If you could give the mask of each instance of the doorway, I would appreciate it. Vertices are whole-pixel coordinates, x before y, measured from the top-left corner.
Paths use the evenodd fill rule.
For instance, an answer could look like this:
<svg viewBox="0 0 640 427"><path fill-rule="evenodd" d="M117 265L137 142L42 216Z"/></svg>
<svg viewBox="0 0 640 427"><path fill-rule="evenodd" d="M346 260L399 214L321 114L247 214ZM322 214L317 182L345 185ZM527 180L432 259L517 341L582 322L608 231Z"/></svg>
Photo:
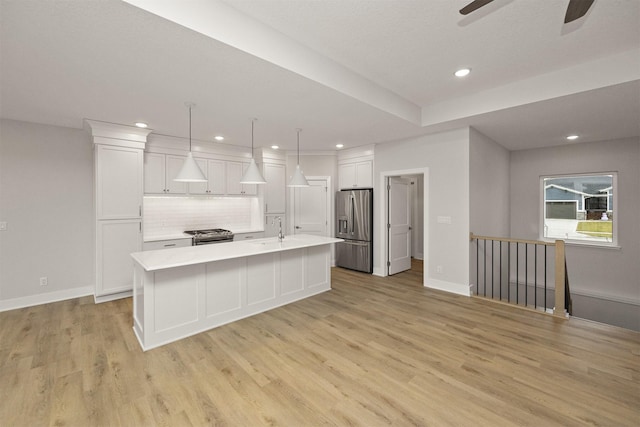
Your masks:
<svg viewBox="0 0 640 427"><path fill-rule="evenodd" d="M289 211L293 213L289 231L290 234L310 234L329 237L333 235L333 223L331 214L333 203L333 192L331 184L331 178L327 176L307 176L309 187L304 187L290 188L289 199Z"/></svg>
<svg viewBox="0 0 640 427"><path fill-rule="evenodd" d="M380 266L376 274L383 276L391 275L401 271L417 269L424 271L423 263L428 263L428 222L428 168L381 172L380 179L380 188L384 189L379 200L378 209L380 221L378 227L381 243L377 245ZM422 272L423 284L425 280Z"/></svg>

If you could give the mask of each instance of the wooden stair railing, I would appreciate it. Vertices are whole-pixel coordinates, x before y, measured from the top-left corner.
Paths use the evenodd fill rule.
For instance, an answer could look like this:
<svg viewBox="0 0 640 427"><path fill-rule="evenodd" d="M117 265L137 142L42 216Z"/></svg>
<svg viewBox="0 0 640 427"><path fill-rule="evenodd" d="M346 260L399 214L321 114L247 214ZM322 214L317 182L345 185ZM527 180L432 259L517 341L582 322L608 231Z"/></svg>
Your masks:
<svg viewBox="0 0 640 427"><path fill-rule="evenodd" d="M512 273L511 260L511 244L515 244L516 257L515 280L516 293L515 304L520 306L520 299L517 293L520 287L519 254L520 244L525 246L524 306L529 308L528 295L529 291L528 252L528 245L534 245L534 281L533 285L534 295L534 309L543 308L538 306L538 246L544 246L544 311L547 312L547 258L547 247L553 247L555 251L554 262L554 305L552 313L555 317L563 318L572 313L572 307L567 270L565 250L565 242L559 239L554 242L481 236L470 233L470 241L476 240L476 282L480 282L480 263L479 256L480 250L479 241L484 241L484 260L482 288L486 297L487 282L486 278L487 274L487 241L491 241L491 292L490 299L494 299L494 265L495 259L494 242L500 242L499 251L500 296L498 300L503 301L502 289L503 263L502 256L503 252L502 243L508 243L507 252L508 256L507 271L507 290L510 291ZM476 283L476 295L480 295L480 283ZM509 294L506 302L513 303Z"/></svg>

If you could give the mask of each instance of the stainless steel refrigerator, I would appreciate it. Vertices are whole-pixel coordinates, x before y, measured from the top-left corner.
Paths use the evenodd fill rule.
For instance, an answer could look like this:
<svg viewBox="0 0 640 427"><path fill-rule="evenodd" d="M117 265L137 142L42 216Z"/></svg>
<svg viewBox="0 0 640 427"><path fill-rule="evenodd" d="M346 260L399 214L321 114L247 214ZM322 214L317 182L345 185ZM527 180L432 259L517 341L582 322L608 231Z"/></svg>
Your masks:
<svg viewBox="0 0 640 427"><path fill-rule="evenodd" d="M336 244L336 262L337 266L369 273L373 272L373 189L357 189L355 190L343 190L336 193L336 237L346 241Z"/></svg>

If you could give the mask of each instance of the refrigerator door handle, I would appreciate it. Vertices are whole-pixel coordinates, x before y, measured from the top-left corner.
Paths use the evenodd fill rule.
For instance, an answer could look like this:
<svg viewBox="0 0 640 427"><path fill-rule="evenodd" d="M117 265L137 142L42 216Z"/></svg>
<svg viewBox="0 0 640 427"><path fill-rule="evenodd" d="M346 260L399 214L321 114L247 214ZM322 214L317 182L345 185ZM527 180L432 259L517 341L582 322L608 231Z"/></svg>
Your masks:
<svg viewBox="0 0 640 427"><path fill-rule="evenodd" d="M351 226L351 233L353 236L354 232L354 228L355 216L354 208L355 203L353 194L351 194L350 201L350 208L351 220L350 218Z"/></svg>

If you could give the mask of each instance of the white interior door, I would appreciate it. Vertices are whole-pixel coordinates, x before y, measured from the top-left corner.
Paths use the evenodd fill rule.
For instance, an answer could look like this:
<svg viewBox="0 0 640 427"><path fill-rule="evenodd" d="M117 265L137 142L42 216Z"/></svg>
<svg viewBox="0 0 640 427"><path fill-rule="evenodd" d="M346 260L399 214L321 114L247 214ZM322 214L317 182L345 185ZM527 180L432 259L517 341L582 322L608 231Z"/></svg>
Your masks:
<svg viewBox="0 0 640 427"><path fill-rule="evenodd" d="M389 220L388 231L388 240L389 248L388 261L389 275L395 274L399 272L407 270L411 268L411 221L410 186L408 182L399 178L390 177L388 184L388 216Z"/></svg>
<svg viewBox="0 0 640 427"><path fill-rule="evenodd" d="M309 187L305 187L295 188L294 196L295 200L294 211L294 234L308 234L324 236L328 236L327 199L328 195L327 180L318 180L308 179Z"/></svg>

